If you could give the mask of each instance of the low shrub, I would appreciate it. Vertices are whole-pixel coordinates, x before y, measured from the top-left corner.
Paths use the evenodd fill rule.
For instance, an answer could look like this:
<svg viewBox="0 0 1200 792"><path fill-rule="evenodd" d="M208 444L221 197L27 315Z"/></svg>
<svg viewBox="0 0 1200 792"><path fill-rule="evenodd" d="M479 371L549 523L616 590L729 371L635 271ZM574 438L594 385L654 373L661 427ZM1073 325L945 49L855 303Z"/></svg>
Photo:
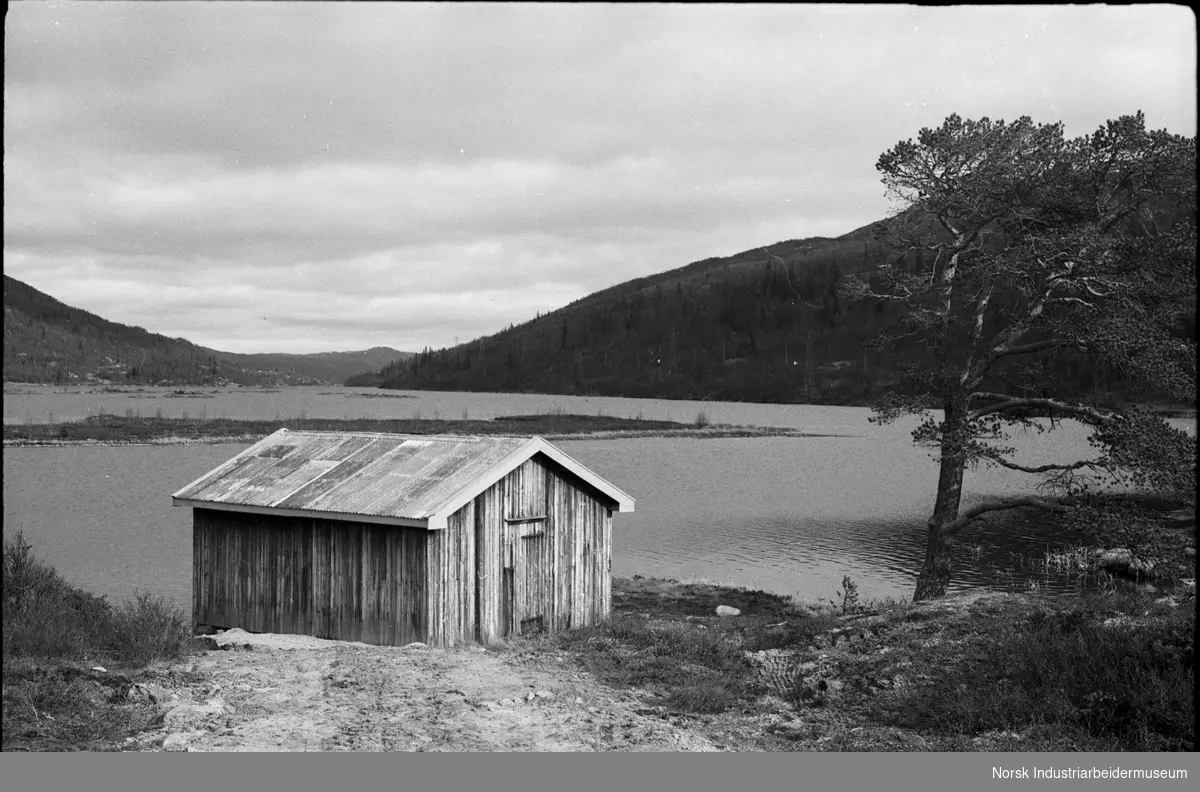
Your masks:
<svg viewBox="0 0 1200 792"><path fill-rule="evenodd" d="M642 686L663 695L668 709L701 713L721 713L759 695L752 683L752 671L743 653L805 644L837 622L833 615L796 613L781 622L771 622L768 616L743 616L727 624L675 619L655 620L633 615L618 615L604 625L556 634L553 639L557 647L571 653L583 667L603 681L618 687Z"/></svg>
<svg viewBox="0 0 1200 792"><path fill-rule="evenodd" d="M191 643L191 623L179 609L168 605L161 598L140 592L134 599L112 609L111 628L108 637L108 648L119 660L130 665L145 666L157 661L174 660L184 655Z"/></svg>
<svg viewBox="0 0 1200 792"><path fill-rule="evenodd" d="M1136 594L1084 597L1061 611L1021 615L1016 611L1004 612L957 655L931 651L913 658L923 682L893 693L897 722L905 726L950 734L980 734L993 731L1019 731L1032 727L1054 726L1061 735L1071 736L1080 750L1174 751L1194 749L1194 604L1173 607Z"/></svg>
<svg viewBox="0 0 1200 792"><path fill-rule="evenodd" d="M118 606L68 585L51 566L36 558L21 531L10 541L5 541L3 555L3 692L2 750L93 750L113 747L123 738L147 728L157 713L153 706L128 703L129 674L156 661L179 658L191 648L190 623L182 611L144 593ZM101 673L87 670L100 664L107 669Z"/></svg>

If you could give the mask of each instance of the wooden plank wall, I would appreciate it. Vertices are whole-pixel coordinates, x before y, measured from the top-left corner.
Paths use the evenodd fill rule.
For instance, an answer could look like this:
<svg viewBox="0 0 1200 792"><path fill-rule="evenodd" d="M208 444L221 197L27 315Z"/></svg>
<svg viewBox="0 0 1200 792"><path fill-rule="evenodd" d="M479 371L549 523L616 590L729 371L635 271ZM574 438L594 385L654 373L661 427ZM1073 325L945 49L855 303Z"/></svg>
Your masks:
<svg viewBox="0 0 1200 792"><path fill-rule="evenodd" d="M427 577L428 592L427 607L428 634L426 642L432 646L449 646L474 641L476 637L476 581L477 568L475 556L476 534L475 502L471 501L449 517L447 529L428 532Z"/></svg>
<svg viewBox="0 0 1200 792"><path fill-rule="evenodd" d="M600 623L611 613L611 516L609 507L588 490L580 487L576 477L537 456L475 498L475 557L478 585L476 641L488 643L519 632L521 616L532 607L519 601L531 596L545 600L539 609L547 632ZM514 545L513 560L523 568L506 572L506 544ZM546 520L540 525L525 520L544 515ZM540 526L543 537L521 535L535 533ZM519 572L522 578L507 577Z"/></svg>
<svg viewBox="0 0 1200 792"><path fill-rule="evenodd" d="M426 639L426 532L422 529L195 509L193 517L193 619L198 624L260 632L303 634L342 640L358 640L373 644L400 645Z"/></svg>
<svg viewBox="0 0 1200 792"><path fill-rule="evenodd" d="M503 479L504 517L511 520L544 517L547 513L546 488L546 469L535 459L531 459L512 471Z"/></svg>
<svg viewBox="0 0 1200 792"><path fill-rule="evenodd" d="M486 644L502 638L505 633L504 617L501 605L503 590L503 568L501 563L503 546L503 483L497 483L475 498L475 531L477 584L477 603L476 640Z"/></svg>
<svg viewBox="0 0 1200 792"><path fill-rule="evenodd" d="M554 556L553 601L551 607L554 629L561 630L596 624L608 618L611 608L611 520L608 507L559 471L548 470L548 533L553 536L552 551Z"/></svg>
<svg viewBox="0 0 1200 792"><path fill-rule="evenodd" d="M553 602L549 599L554 574L552 540L547 534L547 471L537 458L529 460L508 474L502 481L504 509L504 543L502 567L511 562L511 585L503 592L501 607L508 610L507 628L511 634L523 634L523 621L540 619L542 628L553 625ZM529 628L537 629L536 623Z"/></svg>

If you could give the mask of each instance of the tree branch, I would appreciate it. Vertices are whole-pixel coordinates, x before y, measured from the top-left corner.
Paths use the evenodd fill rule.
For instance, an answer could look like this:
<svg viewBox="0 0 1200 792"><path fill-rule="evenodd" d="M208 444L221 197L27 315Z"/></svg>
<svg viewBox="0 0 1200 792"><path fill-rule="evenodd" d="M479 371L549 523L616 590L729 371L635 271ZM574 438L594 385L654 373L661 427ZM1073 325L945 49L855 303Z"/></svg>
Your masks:
<svg viewBox="0 0 1200 792"><path fill-rule="evenodd" d="M1081 305L1094 310L1096 306L1092 303L1077 297L1065 296L1067 297L1058 297L1048 300L1048 303L1052 304L1063 303L1072 303Z"/></svg>
<svg viewBox="0 0 1200 792"><path fill-rule="evenodd" d="M1006 468L1028 473L1042 473L1052 471L1070 471L1085 467L1097 467L1097 460L1085 460L1069 464L1048 464L1035 467L1029 467L1010 462L1000 457L993 457L989 456L987 459Z"/></svg>
<svg viewBox="0 0 1200 792"><path fill-rule="evenodd" d="M942 536L947 537L956 533L982 515L989 512L1024 507L1030 507L1056 513L1064 513L1069 511L1069 507L1060 502L1056 502L1030 496L1006 501L989 502L977 505L969 509L953 521L943 526L940 530Z"/></svg>
<svg viewBox="0 0 1200 792"><path fill-rule="evenodd" d="M993 293L993 286L989 285L981 293L976 303L975 312L975 319L970 342L969 353L963 372L960 378L960 383L964 383L969 379L974 368L974 361L979 342L982 336L987 306Z"/></svg>
<svg viewBox="0 0 1200 792"><path fill-rule="evenodd" d="M970 399L992 399L1001 398L1008 401L975 409L968 414L968 420L974 420L992 413L1038 407L1066 414L1089 418L1098 422L1105 422L1117 417L1117 413L1105 413L1085 405L1075 405L1047 398L1030 397L1024 398L1016 398L990 393L972 393Z"/></svg>
<svg viewBox="0 0 1200 792"><path fill-rule="evenodd" d="M1061 339L1049 339L1023 345L1007 346L1000 351L993 354L995 358L1014 355L1026 354L1039 351L1057 346L1065 342Z"/></svg>

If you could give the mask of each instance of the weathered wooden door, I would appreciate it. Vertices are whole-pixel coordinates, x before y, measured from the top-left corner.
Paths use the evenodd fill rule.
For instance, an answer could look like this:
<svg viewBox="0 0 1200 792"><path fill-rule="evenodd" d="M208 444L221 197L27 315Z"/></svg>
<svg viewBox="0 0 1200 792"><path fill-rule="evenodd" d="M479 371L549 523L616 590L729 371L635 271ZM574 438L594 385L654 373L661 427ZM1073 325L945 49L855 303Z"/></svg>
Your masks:
<svg viewBox="0 0 1200 792"><path fill-rule="evenodd" d="M545 530L546 526L545 518L505 522L504 562L505 589L503 599L509 617L506 621L509 634L522 635L543 630L546 625L545 609L548 592L548 559Z"/></svg>
<svg viewBox="0 0 1200 792"><path fill-rule="evenodd" d="M505 477L502 557L503 579L501 605L506 614L502 618L505 634L522 635L544 629L548 626L551 614L546 612L551 586L551 568L549 540L546 534L547 516L546 472L536 460L529 460Z"/></svg>

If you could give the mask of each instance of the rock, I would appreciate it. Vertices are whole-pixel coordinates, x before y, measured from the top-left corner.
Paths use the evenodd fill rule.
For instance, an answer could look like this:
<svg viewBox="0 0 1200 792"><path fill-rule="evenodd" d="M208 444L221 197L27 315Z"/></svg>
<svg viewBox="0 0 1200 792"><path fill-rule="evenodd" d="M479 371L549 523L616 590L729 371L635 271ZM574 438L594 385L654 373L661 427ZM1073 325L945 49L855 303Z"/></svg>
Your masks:
<svg viewBox="0 0 1200 792"><path fill-rule="evenodd" d="M428 648L427 644L420 642L413 642L401 647L406 650L424 649Z"/></svg>
<svg viewBox="0 0 1200 792"><path fill-rule="evenodd" d="M1099 550L1095 552L1096 562L1099 567L1115 575L1136 575L1140 573L1150 573L1154 568L1155 564L1153 560L1142 559L1134 556L1132 552L1125 548L1115 548L1106 550Z"/></svg>
<svg viewBox="0 0 1200 792"><path fill-rule="evenodd" d="M131 701L138 702L147 702L153 704L160 704L168 701L171 697L168 691L162 687L158 685L150 683L136 683L130 687L126 697Z"/></svg>
<svg viewBox="0 0 1200 792"><path fill-rule="evenodd" d="M182 703L169 710L164 717L164 721L167 727L177 729L187 725L195 725L208 720L227 711L226 703L220 698L215 698L204 704L192 703Z"/></svg>
<svg viewBox="0 0 1200 792"><path fill-rule="evenodd" d="M535 693L531 691L531 692L527 694L526 699L526 701L532 702L533 701L535 697Z"/></svg>
<svg viewBox="0 0 1200 792"><path fill-rule="evenodd" d="M173 733L167 736L162 743L161 750L165 752L185 752L189 751L189 742L199 736L203 736L206 733L202 731L190 731Z"/></svg>
<svg viewBox="0 0 1200 792"><path fill-rule="evenodd" d="M716 609L716 614L719 616L736 616L741 615L741 611L738 609L730 606L720 605Z"/></svg>
<svg viewBox="0 0 1200 792"><path fill-rule="evenodd" d="M499 704L502 706L511 706L515 705L515 701L511 698L505 697L500 700Z"/></svg>
<svg viewBox="0 0 1200 792"><path fill-rule="evenodd" d="M547 691L543 690L539 690L533 694L538 698L543 699L547 699L554 698L554 693Z"/></svg>
<svg viewBox="0 0 1200 792"><path fill-rule="evenodd" d="M581 697L577 697L573 700L575 704L581 704L583 703L583 699Z"/></svg>
<svg viewBox="0 0 1200 792"><path fill-rule="evenodd" d="M107 671L104 667L100 666L95 666L91 668L91 670L102 673L107 673Z"/></svg>
<svg viewBox="0 0 1200 792"><path fill-rule="evenodd" d="M203 635L205 636L195 636L191 638L192 647L199 651L215 651L221 648L216 639L211 636Z"/></svg>

